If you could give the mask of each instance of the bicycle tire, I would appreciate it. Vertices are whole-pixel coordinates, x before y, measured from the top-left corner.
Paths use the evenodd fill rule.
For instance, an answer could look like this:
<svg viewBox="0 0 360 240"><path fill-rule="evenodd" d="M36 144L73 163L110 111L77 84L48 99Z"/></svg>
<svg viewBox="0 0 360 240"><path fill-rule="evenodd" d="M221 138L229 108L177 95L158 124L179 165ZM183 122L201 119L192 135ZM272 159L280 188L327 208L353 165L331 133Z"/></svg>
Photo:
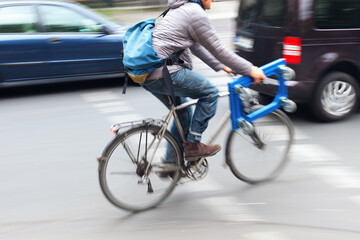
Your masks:
<svg viewBox="0 0 360 240"><path fill-rule="evenodd" d="M99 168L99 180L102 191L108 200L115 206L128 211L141 211L154 208L167 198L174 189L180 177L182 160L182 154L179 144L171 134L166 130L158 148L157 149L150 168L149 178L151 182L151 187L154 191L150 193L148 184L140 183L142 171L146 168L143 159L138 156L144 156L145 149L144 144L148 144L154 139L156 144L160 139L157 134L161 128L157 126L149 126L142 126L136 127L116 136L106 147L103 151ZM167 170L160 168L167 150L169 146L170 151L173 155L175 162L171 171L171 177L157 176ZM154 151L154 144L147 151L147 155L150 159ZM136 155L137 163L133 161Z"/></svg>
<svg viewBox="0 0 360 240"><path fill-rule="evenodd" d="M250 184L255 184L272 180L278 176L288 161L287 155L293 141L293 126L291 121L286 114L279 110L276 111L253 122L254 129L261 140L265 145L261 148L256 147L251 137L244 133L242 129L238 129L237 131L231 131L228 137L226 147L226 160L233 174L239 179Z"/></svg>

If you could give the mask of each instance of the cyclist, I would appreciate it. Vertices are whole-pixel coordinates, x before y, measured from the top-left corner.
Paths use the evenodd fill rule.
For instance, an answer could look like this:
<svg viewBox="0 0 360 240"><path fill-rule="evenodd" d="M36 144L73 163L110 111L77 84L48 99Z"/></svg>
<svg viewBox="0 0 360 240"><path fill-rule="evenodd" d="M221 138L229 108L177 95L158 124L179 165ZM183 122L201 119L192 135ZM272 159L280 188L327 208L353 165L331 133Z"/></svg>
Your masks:
<svg viewBox="0 0 360 240"><path fill-rule="evenodd" d="M208 121L213 117L216 111L218 90L214 84L204 77L192 71L192 63L190 52L199 58L216 71L224 70L230 73L234 69L238 74L249 75L253 78L256 84L265 78L264 72L246 60L240 57L224 46L221 42L209 20L204 10L211 8L212 0L169 0L168 4L171 9L158 25L153 30L152 46L160 58L166 58L175 52L185 48L184 53L179 57L185 63L168 66L169 71L173 82L176 105L186 102L186 97L198 99L194 112L190 108L179 110L178 115L180 119L183 130L186 136L186 140L183 144L175 123L171 128L171 132L177 139L182 144L186 160L190 161L203 157L212 156L222 149L219 144L210 144L208 145L201 143L201 137L208 125ZM158 68L153 71L142 85L145 89L149 91L169 108L169 102L167 96L171 94L162 75L162 68ZM171 158L164 161L171 162Z"/></svg>

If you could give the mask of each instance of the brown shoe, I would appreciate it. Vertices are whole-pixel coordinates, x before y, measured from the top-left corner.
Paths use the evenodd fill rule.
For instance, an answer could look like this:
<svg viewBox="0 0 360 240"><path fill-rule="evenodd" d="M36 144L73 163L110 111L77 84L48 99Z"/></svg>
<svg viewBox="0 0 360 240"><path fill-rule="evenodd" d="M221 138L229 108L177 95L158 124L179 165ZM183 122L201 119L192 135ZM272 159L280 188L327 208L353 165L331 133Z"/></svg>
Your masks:
<svg viewBox="0 0 360 240"><path fill-rule="evenodd" d="M221 150L221 146L217 144L211 144L207 145L200 142L196 143L184 142L183 144L185 156L185 160L190 161L196 161L197 159L214 155Z"/></svg>

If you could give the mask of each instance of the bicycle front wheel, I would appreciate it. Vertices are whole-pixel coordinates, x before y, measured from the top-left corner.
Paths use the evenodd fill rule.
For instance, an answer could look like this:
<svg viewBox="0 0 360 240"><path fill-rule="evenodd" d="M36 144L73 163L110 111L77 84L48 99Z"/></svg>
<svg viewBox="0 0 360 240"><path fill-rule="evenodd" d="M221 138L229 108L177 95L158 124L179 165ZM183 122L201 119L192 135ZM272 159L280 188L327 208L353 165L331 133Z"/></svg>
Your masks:
<svg viewBox="0 0 360 240"><path fill-rule="evenodd" d="M254 143L254 140L241 129L239 129L230 133L227 141L226 150L226 160L233 174L241 180L251 184L254 184L271 180L279 174L288 160L287 155L293 140L293 129L291 121L286 114L279 110L278 110L253 122L253 125L258 137L264 145L260 147Z"/></svg>
<svg viewBox="0 0 360 240"><path fill-rule="evenodd" d="M108 145L105 149L102 155L99 171L99 179L101 188L105 196L111 203L120 208L131 211L139 211L153 208L163 201L171 193L180 177L181 170L182 154L178 143L168 131L165 131L164 135L161 139L159 132L161 128L157 126L141 126L129 130L115 137ZM166 158L171 158L174 164L165 164L163 163Z"/></svg>

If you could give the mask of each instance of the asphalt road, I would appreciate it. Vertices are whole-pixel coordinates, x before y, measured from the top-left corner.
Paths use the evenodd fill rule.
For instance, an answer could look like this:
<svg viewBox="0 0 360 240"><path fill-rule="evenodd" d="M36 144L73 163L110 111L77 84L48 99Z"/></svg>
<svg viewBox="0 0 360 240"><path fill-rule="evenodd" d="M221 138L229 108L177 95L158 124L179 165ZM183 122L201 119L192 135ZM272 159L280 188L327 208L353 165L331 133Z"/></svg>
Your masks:
<svg viewBox="0 0 360 240"><path fill-rule="evenodd" d="M319 240L360 239L360 168L358 143L360 112L345 121L332 123L319 123L310 116L305 106L300 106L298 112L290 115L295 127L295 141L290 154L290 163L281 176L271 183L255 186L251 186L236 179L228 168L223 167L224 151L209 159L209 172L205 179L179 186L165 202L154 210L136 214L132 214L113 207L103 196L98 183L96 158L112 137L108 127L113 123L150 117L162 118L167 110L146 91L138 87L130 86L126 95L122 95L119 80L102 80L98 81L7 89L0 90L0 157L2 165L0 171L0 239L52 239L205 239L292 240L315 239ZM223 90L230 79L223 73L215 73L195 59L197 72L203 74L213 81ZM224 98L219 101L217 114L211 122L204 138L208 138L212 130L228 107L228 100ZM216 25L225 42L231 40L231 20L217 19ZM215 142L224 144L229 125Z"/></svg>

